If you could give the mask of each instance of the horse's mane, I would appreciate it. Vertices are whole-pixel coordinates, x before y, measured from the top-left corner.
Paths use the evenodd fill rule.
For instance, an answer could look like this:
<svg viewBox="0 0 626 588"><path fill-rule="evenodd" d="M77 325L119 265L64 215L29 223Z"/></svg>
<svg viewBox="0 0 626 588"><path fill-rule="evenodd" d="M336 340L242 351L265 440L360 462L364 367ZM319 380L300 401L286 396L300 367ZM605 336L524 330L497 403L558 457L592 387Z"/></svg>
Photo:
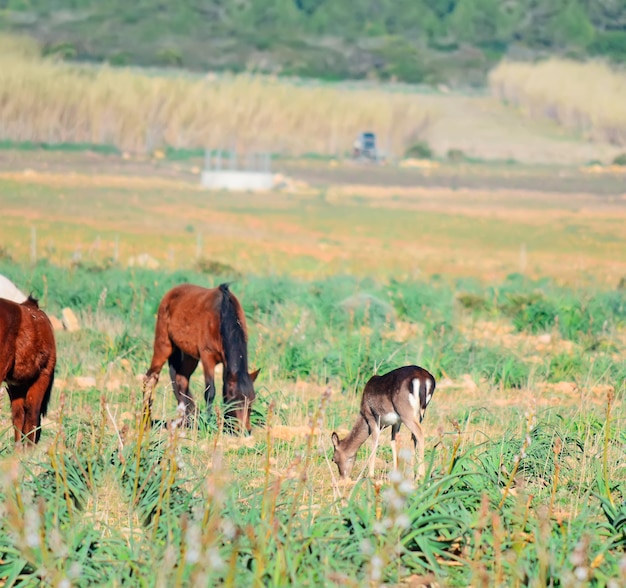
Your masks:
<svg viewBox="0 0 626 588"><path fill-rule="evenodd" d="M39 300L35 298L30 294L29 294L27 299L26 300L22 302L22 304L27 305L36 306L34 307L39 308L38 301Z"/></svg>
<svg viewBox="0 0 626 588"><path fill-rule="evenodd" d="M228 372L237 376L239 384L243 392L247 395L248 382L251 390L252 386L248 373L246 337L242 325L239 320L236 307L229 289L229 283L224 283L219 286L222 296L222 300L220 310L220 331L225 359L225 368Z"/></svg>

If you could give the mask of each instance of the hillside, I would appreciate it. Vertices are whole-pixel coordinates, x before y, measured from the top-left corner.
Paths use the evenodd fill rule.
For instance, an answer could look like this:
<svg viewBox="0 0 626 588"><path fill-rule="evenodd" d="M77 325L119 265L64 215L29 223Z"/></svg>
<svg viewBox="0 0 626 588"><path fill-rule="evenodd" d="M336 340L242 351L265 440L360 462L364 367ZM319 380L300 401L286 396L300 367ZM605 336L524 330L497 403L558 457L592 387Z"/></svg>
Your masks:
<svg viewBox="0 0 626 588"><path fill-rule="evenodd" d="M247 0L232 2L221 0L181 0L172 3L161 0L140 0L132 3L119 0L0 0L0 29L35 36L46 52L77 60L104 61L119 65L165 66L199 70L249 70L332 79L360 78L395 79L411 82L481 84L487 71L504 54L516 57L555 54L577 57L600 55L619 62L626 62L626 0L512 0L503 4L495 0Z"/></svg>

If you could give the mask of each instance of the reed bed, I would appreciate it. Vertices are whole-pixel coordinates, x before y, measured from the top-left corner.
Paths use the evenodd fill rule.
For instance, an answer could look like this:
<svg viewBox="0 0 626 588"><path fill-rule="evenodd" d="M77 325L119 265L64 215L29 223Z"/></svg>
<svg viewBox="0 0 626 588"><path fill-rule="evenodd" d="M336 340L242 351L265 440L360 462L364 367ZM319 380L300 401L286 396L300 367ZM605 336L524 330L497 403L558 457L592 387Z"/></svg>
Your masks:
<svg viewBox="0 0 626 588"><path fill-rule="evenodd" d="M299 86L292 82L250 74L195 77L187 75L153 75L137 70L77 65L41 58L27 42L5 40L0 43L0 128L0 138L5 140L56 143L84 143L113 145L123 151L148 152L167 146L175 148L238 148L244 150L262 150L291 155L310 153L325 155L339 155L350 149L355 136L361 131L370 130L379 133L383 148L399 154L429 126L432 116L415 95L390 93L381 89L352 89L326 85Z"/></svg>
<svg viewBox="0 0 626 588"><path fill-rule="evenodd" d="M582 63L560 59L550 59L540 63L503 62L490 73L489 82L492 93L500 99L520 108L533 118L548 118L567 128L580 132L590 139L607 142L617 145L626 145L626 74L622 71L616 71L601 61Z"/></svg>

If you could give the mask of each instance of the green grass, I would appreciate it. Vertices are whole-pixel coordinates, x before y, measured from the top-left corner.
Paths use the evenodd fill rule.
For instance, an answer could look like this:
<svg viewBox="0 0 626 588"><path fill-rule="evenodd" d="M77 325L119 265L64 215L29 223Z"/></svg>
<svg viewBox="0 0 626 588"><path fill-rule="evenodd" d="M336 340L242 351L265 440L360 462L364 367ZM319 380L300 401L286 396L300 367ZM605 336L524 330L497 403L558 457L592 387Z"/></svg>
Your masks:
<svg viewBox="0 0 626 588"><path fill-rule="evenodd" d="M4 150L33 151L38 150L68 152L76 152L91 151L96 153L120 155L119 151L115 146L96 144L74 143L52 143L24 141L19 142L8 140L2 140L0 143L0 150Z"/></svg>
<svg viewBox="0 0 626 588"><path fill-rule="evenodd" d="M128 585L325 586L402 585L416 576L441 585L575 585L575 576L588 575L593 586L620 585L624 553L624 498L626 291L618 286L622 273L620 209L605 212L594 197L448 191L429 193L336 187L264 195L205 193L178 181L36 173L3 177L0 272L39 298L46 311L58 317L65 306L77 312L82 328L77 332L57 331L58 362L53 397L40 444L33 452L15 453L7 400L0 416L0 577L6 585ZM252 437L240 439L220 433L221 400L208 416L200 399L198 429L140 431L141 377L150 363L157 306L166 290L185 280L209 287L230 280L248 321L250 366L263 369L256 384ZM369 377L412 362L434 373L439 384L425 420L427 477L412 486L412 464L403 462L401 475L390 474L391 448L383 441L374 478L339 484L329 435L336 429L342 437L357 415L360 392ZM155 418L173 419L177 408L165 373L155 394ZM162 264L155 270L125 266L140 251L154 255ZM31 225L37 228L38 263L28 263ZM200 369L190 383L196 399L203 398ZM527 272L520 274L520 241L527 244ZM366 468L367 445L357 455L356 473ZM403 449L411 445L403 427L398 438Z"/></svg>
<svg viewBox="0 0 626 588"><path fill-rule="evenodd" d="M223 278L190 269L167 271L94 266L66 268L43 262L31 267L1 260L0 271L36 295L51 315L70 305L80 316L82 331L57 333L59 361L50 418L45 421L41 444L31 453L14 454L8 410L1 417L2 431L0 576L7 585L125 585L328 586L396 585L411 576L431 576L443 585L546 585L550 579L565 586L584 573L595 586L619 581L626 542L623 507L626 492L624 464L624 292L567 288L545 279L533 281L516 276L488 287L473 279L378 279L336 275L314 280L243 273L231 287L242 302L249 324L251 366L260 368L252 439L222 436L216 423L221 407L197 429L140 431L141 389L135 377L148 367L157 305L166 289L185 280L211 287ZM426 366L440 383L424 423L427 433L427 476L413 487L408 463L401 474L364 479L351 486L337 485L329 438L332 429L349 427L357 410L358 395L369 375L411 362ZM158 387L155 408L158 418L174 416L175 404L165 376ZM315 431L283 441L272 433L279 426L314 425ZM541 390L562 380L575 382L581 391L572 397ZM476 339L484 325L501 325L509 339ZM547 331L556 343L537 358L534 337ZM96 386L80 391L72 378L83 374L96 377ZM576 318L561 329L553 318L571 315ZM476 385L473 392L460 384L467 373ZM399 336L405 325L413 326L413 336ZM364 465L366 450L360 450L356 471ZM191 382L199 398L199 372ZM389 465L390 453L386 445L380 453Z"/></svg>

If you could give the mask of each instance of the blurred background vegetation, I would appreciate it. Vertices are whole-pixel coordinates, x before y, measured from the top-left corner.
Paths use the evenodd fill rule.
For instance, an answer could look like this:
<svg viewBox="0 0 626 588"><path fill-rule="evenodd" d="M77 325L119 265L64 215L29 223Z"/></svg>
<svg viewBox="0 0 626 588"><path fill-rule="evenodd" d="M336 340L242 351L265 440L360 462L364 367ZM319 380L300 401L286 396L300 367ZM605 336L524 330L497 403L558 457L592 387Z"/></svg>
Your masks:
<svg viewBox="0 0 626 588"><path fill-rule="evenodd" d="M521 59L558 55L570 58L603 57L615 62L626 61L626 0L389 0L179 0L173 3L162 0L0 0L0 30L31 35L43 45L46 53L78 60L202 70L254 71L330 79L394 79L414 83L483 84L488 70L502 57Z"/></svg>

